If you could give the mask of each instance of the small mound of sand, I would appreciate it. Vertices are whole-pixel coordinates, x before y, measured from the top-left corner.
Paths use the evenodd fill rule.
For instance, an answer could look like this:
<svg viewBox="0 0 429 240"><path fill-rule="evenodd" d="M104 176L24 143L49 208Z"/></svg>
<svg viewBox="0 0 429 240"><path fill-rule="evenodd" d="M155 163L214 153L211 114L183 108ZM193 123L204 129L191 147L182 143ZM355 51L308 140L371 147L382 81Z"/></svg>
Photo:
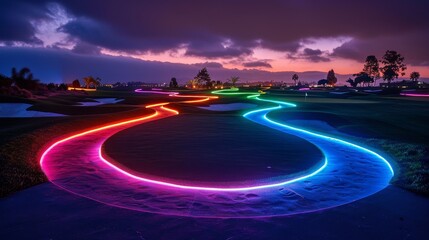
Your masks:
<svg viewBox="0 0 429 240"><path fill-rule="evenodd" d="M81 105L78 106L95 106L107 104L113 104L117 103L121 101L123 101L123 99L109 98L98 98L96 99L91 99L95 101L96 102L77 102Z"/></svg>
<svg viewBox="0 0 429 240"><path fill-rule="evenodd" d="M212 111L232 111L246 109L255 107L258 105L246 103L232 103L230 104L214 104L207 107L201 107L199 108L204 109Z"/></svg>
<svg viewBox="0 0 429 240"><path fill-rule="evenodd" d="M32 106L31 104L21 103L1 103L0 106L0 117L7 118L21 118L42 117L58 117L67 116L67 115L55 113L28 110L26 110Z"/></svg>

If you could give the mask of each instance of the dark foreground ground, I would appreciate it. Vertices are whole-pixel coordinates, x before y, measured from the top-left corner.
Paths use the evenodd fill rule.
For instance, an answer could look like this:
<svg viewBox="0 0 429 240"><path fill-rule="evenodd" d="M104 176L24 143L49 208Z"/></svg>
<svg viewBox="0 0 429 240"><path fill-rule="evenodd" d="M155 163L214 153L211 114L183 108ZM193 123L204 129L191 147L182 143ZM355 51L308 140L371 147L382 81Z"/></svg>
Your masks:
<svg viewBox="0 0 429 240"><path fill-rule="evenodd" d="M244 219L214 219L179 217L175 217L144 213L110 207L96 202L79 197L58 189L50 183L46 183L14 194L4 199L0 199L0 239L154 239L327 239L331 240L340 239L360 240L365 239L426 239L429 232L427 225L427 216L429 216L429 205L427 199L393 186L369 197L347 205L314 213L284 217Z"/></svg>

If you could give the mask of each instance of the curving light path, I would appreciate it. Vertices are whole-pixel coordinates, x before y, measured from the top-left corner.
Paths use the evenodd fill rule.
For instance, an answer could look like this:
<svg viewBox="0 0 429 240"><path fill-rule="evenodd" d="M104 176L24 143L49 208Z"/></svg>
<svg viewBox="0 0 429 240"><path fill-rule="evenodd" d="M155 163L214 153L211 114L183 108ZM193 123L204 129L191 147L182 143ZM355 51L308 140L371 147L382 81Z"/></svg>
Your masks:
<svg viewBox="0 0 429 240"><path fill-rule="evenodd" d="M259 98L259 93L249 93L232 90L214 91L215 94L243 94L260 101L268 101L279 106L260 109L249 112L244 115L247 119L277 130L300 137L318 146L326 156L325 164L311 173L292 180L264 185L235 188L208 188L201 186L186 186L174 183L167 183L149 179L142 179L103 158L101 154L102 143L115 133L138 124L179 114L175 110L165 107L169 102L146 106L155 110L154 114L140 118L109 125L87 131L61 140L47 148L40 161L43 170L51 182L64 189L78 195L113 206L141 211L172 215L210 217L258 217L286 215L315 211L348 203L370 195L386 187L393 175L393 170L386 160L378 154L370 150L348 142L279 123L267 118L268 112L283 108L296 106L293 104ZM190 103L210 100L211 96L197 96L201 99L184 101ZM172 96L179 97L177 93L168 93Z"/></svg>

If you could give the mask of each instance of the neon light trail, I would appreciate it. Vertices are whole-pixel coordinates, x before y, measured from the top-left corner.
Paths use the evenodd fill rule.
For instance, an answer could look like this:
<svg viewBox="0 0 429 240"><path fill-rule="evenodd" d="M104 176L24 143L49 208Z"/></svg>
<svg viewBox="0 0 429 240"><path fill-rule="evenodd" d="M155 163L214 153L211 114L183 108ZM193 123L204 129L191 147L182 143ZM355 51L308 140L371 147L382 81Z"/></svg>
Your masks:
<svg viewBox="0 0 429 240"><path fill-rule="evenodd" d="M429 94L415 93L401 93L399 94L403 96L418 97L429 97Z"/></svg>
<svg viewBox="0 0 429 240"><path fill-rule="evenodd" d="M295 104L261 98L260 93L248 92L241 92L237 89L216 91L212 94L227 95L241 95L257 101L271 103L277 106L254 110L243 114L245 118L268 127L303 138L321 149L326 158L323 165L304 175L282 181L257 185L222 187L195 185L185 185L178 182L166 182L138 177L131 172L105 159L102 153L103 142L115 133L135 125L179 114L176 110L165 106L170 102L148 105L155 113L147 116L97 128L68 137L53 144L43 154L40 162L45 173L51 182L64 189L78 195L109 205L138 211L172 215L202 217L259 217L296 214L330 208L348 203L368 196L386 187L393 175L392 167L384 158L375 152L352 143L277 122L267 116L269 112L285 108L295 107ZM199 98L182 102L187 103L206 101L218 97L214 96L204 96L180 95L176 93L168 93L170 97ZM143 94L168 94L163 92L135 90Z"/></svg>

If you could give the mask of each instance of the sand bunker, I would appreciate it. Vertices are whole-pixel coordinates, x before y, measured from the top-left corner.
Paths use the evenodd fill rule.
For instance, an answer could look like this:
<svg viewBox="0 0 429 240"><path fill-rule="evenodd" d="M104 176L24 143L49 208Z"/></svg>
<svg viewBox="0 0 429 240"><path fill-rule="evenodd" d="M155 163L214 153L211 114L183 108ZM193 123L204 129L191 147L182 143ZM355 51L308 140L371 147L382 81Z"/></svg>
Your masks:
<svg viewBox="0 0 429 240"><path fill-rule="evenodd" d="M91 99L95 101L96 102L77 102L81 105L78 106L95 106L107 104L114 104L123 101L123 99L111 98L98 98L96 99Z"/></svg>
<svg viewBox="0 0 429 240"><path fill-rule="evenodd" d="M246 103L231 103L229 104L214 104L207 107L201 107L199 108L204 109L212 111L232 111L245 109L252 108L256 107L258 105Z"/></svg>
<svg viewBox="0 0 429 240"><path fill-rule="evenodd" d="M55 113L27 110L29 108L33 106L31 104L21 103L1 103L0 106L0 117L7 118L21 118L42 117L58 117L67 116L67 115Z"/></svg>

